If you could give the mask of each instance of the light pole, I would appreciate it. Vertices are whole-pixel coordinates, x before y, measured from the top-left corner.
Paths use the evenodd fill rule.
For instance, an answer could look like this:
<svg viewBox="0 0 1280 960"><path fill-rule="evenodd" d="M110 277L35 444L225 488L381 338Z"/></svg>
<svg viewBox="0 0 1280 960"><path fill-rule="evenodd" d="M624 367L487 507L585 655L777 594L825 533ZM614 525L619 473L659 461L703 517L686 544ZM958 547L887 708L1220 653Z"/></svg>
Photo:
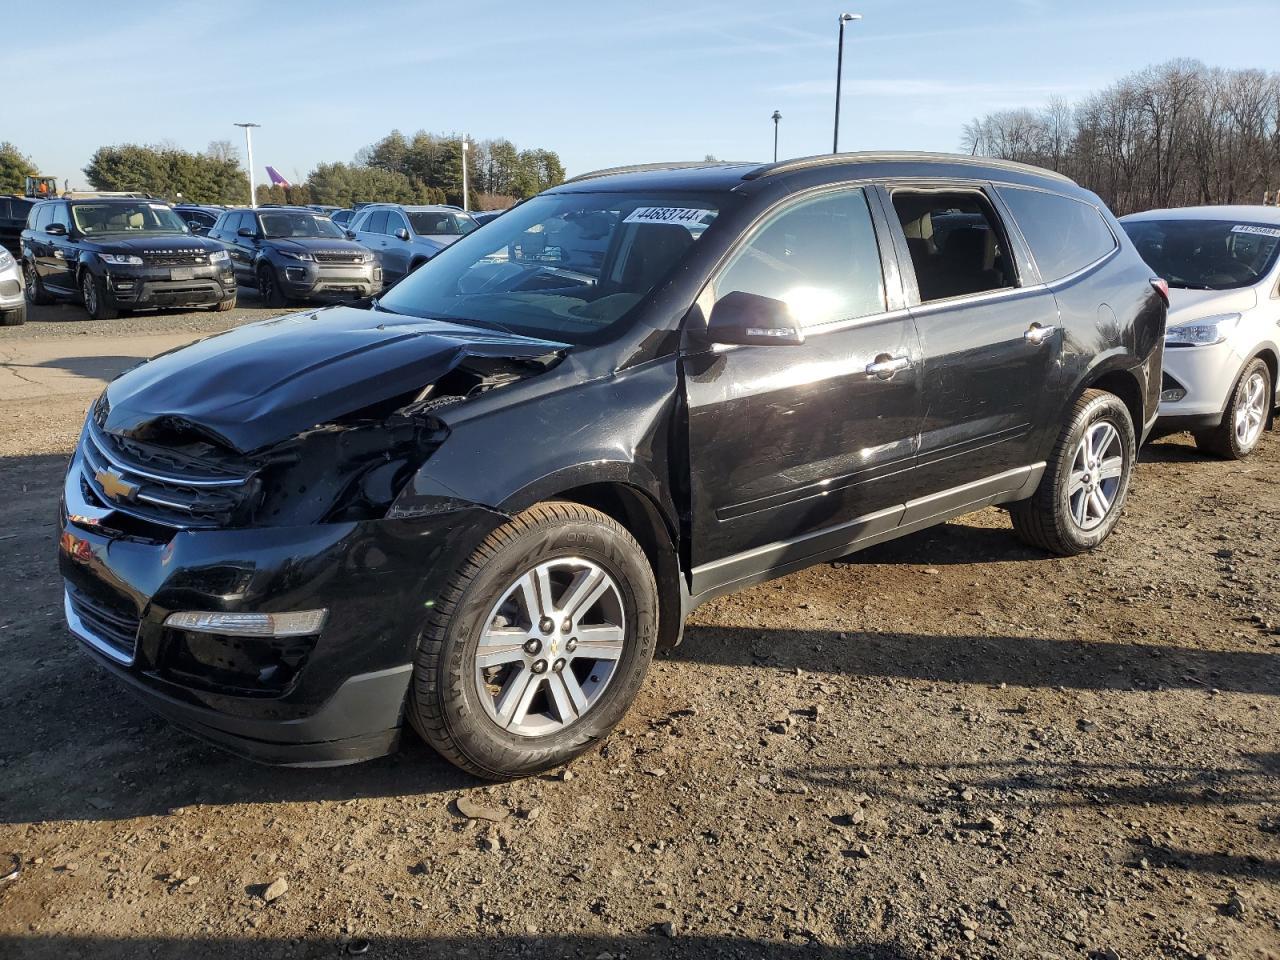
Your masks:
<svg viewBox="0 0 1280 960"><path fill-rule="evenodd" d="M250 208L256 208L256 188L254 178L254 166L252 149L251 130L261 126L256 123L234 123L235 126L243 128L245 132L250 194Z"/></svg>
<svg viewBox="0 0 1280 960"><path fill-rule="evenodd" d="M462 187L463 199L462 206L464 211L468 210L468 169L467 158L469 146L468 141L464 135L461 144L462 172Z"/></svg>
<svg viewBox="0 0 1280 960"><path fill-rule="evenodd" d="M774 142L773 159L776 164L778 157L778 125L782 116L779 111L775 109L771 118L774 124Z"/></svg>
<svg viewBox="0 0 1280 960"><path fill-rule="evenodd" d="M838 146L840 111L841 81L844 37L844 30L846 22L861 20L862 14L842 13L839 18L839 31L837 69L833 139L833 154L838 152Z"/></svg>

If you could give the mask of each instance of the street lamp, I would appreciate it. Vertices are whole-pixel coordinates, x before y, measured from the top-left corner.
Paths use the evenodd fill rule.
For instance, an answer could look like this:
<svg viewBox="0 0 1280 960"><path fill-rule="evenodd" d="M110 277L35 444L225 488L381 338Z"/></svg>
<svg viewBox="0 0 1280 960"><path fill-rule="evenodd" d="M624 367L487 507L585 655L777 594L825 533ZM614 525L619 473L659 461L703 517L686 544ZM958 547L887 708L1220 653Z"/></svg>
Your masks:
<svg viewBox="0 0 1280 960"><path fill-rule="evenodd" d="M462 189L463 197L462 206L464 211L468 210L468 170L467 157L469 146L468 141L464 135L461 142L462 172Z"/></svg>
<svg viewBox="0 0 1280 960"><path fill-rule="evenodd" d="M776 108L771 117L774 123L774 144L773 159L776 164L778 157L778 125L782 116Z"/></svg>
<svg viewBox="0 0 1280 960"><path fill-rule="evenodd" d="M250 208L256 208L256 188L254 178L254 166L252 149L251 130L261 126L256 123L234 123L238 127L243 128L245 132L250 193Z"/></svg>
<svg viewBox="0 0 1280 960"><path fill-rule="evenodd" d="M840 113L841 80L845 23L852 21L857 21L863 19L861 14L842 13L839 18L839 33L837 67L834 126L833 137L833 154L838 152L838 144Z"/></svg>

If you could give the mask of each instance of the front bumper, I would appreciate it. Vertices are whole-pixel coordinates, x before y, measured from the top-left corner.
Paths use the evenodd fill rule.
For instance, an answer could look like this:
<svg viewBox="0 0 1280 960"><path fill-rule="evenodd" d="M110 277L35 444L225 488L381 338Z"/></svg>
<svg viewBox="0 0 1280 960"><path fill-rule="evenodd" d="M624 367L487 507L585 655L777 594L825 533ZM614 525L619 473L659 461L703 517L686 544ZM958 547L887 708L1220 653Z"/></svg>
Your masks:
<svg viewBox="0 0 1280 960"><path fill-rule="evenodd" d="M289 299L308 300L340 300L379 295L383 287L382 269L376 260L365 264L333 264L302 261L286 261L279 264L277 270L283 292Z"/></svg>
<svg viewBox="0 0 1280 960"><path fill-rule="evenodd" d="M1229 342L1205 347L1166 347L1164 354L1162 394L1169 389L1185 390L1185 395L1177 400L1162 400L1159 407L1159 427L1164 428L1177 420L1211 426L1221 419L1243 361Z"/></svg>
<svg viewBox="0 0 1280 960"><path fill-rule="evenodd" d="M107 295L116 307L127 309L156 307L212 305L232 298L236 293L236 286L229 261L220 266L200 265L191 267L111 266L104 275Z"/></svg>
<svg viewBox="0 0 1280 960"><path fill-rule="evenodd" d="M424 603L439 595L455 570L503 517L482 507L452 504L442 512L424 517L286 527L141 532L116 514L86 500L81 483L81 458L77 451L63 487L59 564L66 590L64 606L69 628L93 658L157 711L207 741L254 760L295 765L333 765L386 755L397 743ZM260 640L193 634L163 626L169 614L178 610L280 612L324 607L329 612L321 633L316 637Z"/></svg>

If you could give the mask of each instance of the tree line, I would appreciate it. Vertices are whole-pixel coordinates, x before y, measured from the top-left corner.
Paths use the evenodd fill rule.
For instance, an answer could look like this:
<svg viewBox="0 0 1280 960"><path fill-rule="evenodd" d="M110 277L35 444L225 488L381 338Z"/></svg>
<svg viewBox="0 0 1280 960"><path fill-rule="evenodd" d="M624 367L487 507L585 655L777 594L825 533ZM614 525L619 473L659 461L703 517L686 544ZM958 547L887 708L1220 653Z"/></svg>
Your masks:
<svg viewBox="0 0 1280 960"><path fill-rule="evenodd" d="M1275 202L1280 188L1280 74L1254 69L1226 70L1182 58L1139 71L1073 104L1057 97L1040 109L1025 108L990 113L963 126L962 147L968 153L1031 163L1066 174L1101 197L1118 214L1172 206Z"/></svg>

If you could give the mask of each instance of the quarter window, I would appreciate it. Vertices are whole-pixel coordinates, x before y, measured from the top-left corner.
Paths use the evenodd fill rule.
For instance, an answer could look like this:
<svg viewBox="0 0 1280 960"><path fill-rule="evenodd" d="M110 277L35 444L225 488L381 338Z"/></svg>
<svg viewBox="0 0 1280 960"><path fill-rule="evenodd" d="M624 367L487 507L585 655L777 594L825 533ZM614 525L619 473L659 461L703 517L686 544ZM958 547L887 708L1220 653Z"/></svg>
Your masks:
<svg viewBox="0 0 1280 960"><path fill-rule="evenodd" d="M786 302L794 318L806 327L881 313L886 309L882 265L872 219L862 189L831 193L798 203L770 217L734 257L715 282L716 300L737 290Z"/></svg>
<svg viewBox="0 0 1280 960"><path fill-rule="evenodd" d="M1012 212L1030 248L1044 282L1050 283L1074 273L1099 260L1116 248L1116 238L1097 209L1089 204L1069 197L1037 190L1000 187L1001 196Z"/></svg>
<svg viewBox="0 0 1280 960"><path fill-rule="evenodd" d="M979 191L919 191L895 190L892 196L894 208L905 235L915 273L921 301L928 302L978 294L1018 285L1000 222L987 198Z"/></svg>

